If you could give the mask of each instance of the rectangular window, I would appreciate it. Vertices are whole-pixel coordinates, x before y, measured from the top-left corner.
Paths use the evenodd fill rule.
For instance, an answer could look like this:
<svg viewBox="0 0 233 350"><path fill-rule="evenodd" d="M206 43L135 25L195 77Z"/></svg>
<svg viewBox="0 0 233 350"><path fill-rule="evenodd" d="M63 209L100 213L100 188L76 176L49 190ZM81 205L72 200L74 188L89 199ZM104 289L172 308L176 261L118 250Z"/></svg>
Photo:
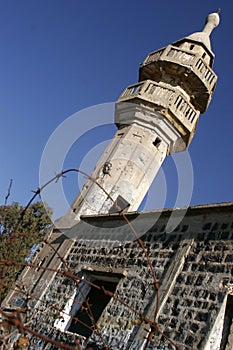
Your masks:
<svg viewBox="0 0 233 350"><path fill-rule="evenodd" d="M110 301L111 297L105 294L102 288L113 293L114 293L120 280L127 275L126 271L109 272L96 270L90 268L81 270L79 277L80 277L79 288L75 288L71 297L67 300L66 304L54 324L55 327L61 331L66 331L74 333L87 338L91 335L94 330L94 326L98 321L107 305Z"/></svg>
<svg viewBox="0 0 233 350"><path fill-rule="evenodd" d="M105 308L109 302L111 298L110 296L104 294L103 290L97 288L93 286L90 290L84 302L75 315L68 329L69 332L75 333L83 336L87 338L92 334L94 328L94 324L97 322ZM101 288L103 287L107 290L114 293L117 286L117 282L111 282L100 280L94 280L93 283L97 286Z"/></svg>

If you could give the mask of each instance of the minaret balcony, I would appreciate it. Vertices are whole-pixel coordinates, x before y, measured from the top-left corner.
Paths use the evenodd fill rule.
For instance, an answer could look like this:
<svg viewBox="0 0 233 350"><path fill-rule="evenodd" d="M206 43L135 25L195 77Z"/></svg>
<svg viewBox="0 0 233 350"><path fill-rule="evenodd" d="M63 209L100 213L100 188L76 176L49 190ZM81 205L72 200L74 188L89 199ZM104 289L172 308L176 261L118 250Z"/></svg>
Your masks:
<svg viewBox="0 0 233 350"><path fill-rule="evenodd" d="M122 102L135 103L142 105L151 109L161 111L166 117L173 124L179 125L178 129L182 128L190 133L194 131L200 114L200 112L195 109L189 101L189 97L178 87L171 87L170 85L160 82L159 83L149 80L148 80L129 86L125 90L119 98L117 104Z"/></svg>
<svg viewBox="0 0 233 350"><path fill-rule="evenodd" d="M159 81L163 81L174 86L179 86L187 92L191 97L193 106L202 113L206 110L211 99L217 80L217 76L204 60L198 53L191 50L183 49L170 45L165 48L151 53L150 53L143 62L140 67L139 76L139 82L148 79Z"/></svg>

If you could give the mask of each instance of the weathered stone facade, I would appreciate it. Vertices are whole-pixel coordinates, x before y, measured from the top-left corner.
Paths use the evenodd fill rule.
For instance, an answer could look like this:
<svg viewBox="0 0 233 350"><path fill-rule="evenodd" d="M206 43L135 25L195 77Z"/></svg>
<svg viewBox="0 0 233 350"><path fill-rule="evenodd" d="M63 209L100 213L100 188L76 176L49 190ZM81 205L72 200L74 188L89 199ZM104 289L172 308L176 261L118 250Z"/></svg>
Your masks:
<svg viewBox="0 0 233 350"><path fill-rule="evenodd" d="M231 319L226 322L226 301L231 297L233 278L233 252L232 248L233 230L233 202L213 205L199 206L189 208L185 217L177 228L172 233L166 233L165 228L172 210L146 212L139 214L133 213L126 216L134 226L136 216L137 233L141 235L140 228L146 225L152 226L141 238L145 247L159 284L159 297L158 320L159 328L182 349L207 349L212 350L223 349L230 350L232 345L232 338L229 332L232 322L232 304L228 305L228 313ZM98 325L102 337L94 333L88 338L101 348L104 340L110 345L110 349L142 349L150 326L140 319L139 313L153 320L157 297L150 268L145 254L136 240L132 241L132 234L119 215L114 214L106 216L87 217L75 227L78 239L73 241L62 236L58 239L56 232L50 236L53 247L60 240L57 273L46 271L46 267L53 268L51 261L47 264L43 263L39 269L40 278L32 267L22 274L22 284L30 286L28 290L31 296L30 305L34 307L30 317L33 317L32 328L39 333L74 346L74 339L78 338L85 348L86 340L77 334L67 331L68 325L59 330L59 316L66 309L67 315L63 314L65 321L60 324L68 322L72 313L72 306L67 309L67 305L78 292L77 284L69 276L61 274L68 269L82 280L82 276L90 280L115 276L117 283L115 294L126 306L112 297L98 321ZM147 349L173 349L176 348L156 332ZM29 349L59 349L59 347L43 341L37 337L31 336ZM5 307L25 306L23 295L12 293L5 302ZM37 267L40 263L39 252L33 263ZM99 240L90 239L98 234ZM182 210L177 210L177 215L182 215ZM44 296L40 291L43 284ZM116 226L119 236L117 241ZM38 297L37 289L42 296ZM65 262L61 263L64 256Z"/></svg>

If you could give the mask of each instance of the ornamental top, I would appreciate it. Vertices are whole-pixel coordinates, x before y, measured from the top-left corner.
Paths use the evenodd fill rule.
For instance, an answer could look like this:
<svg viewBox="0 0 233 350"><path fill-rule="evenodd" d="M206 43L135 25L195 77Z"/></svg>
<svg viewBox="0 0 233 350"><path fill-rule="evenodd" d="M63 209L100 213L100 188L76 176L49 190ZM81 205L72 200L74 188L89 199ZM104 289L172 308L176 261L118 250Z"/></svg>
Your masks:
<svg viewBox="0 0 233 350"><path fill-rule="evenodd" d="M208 35L210 36L210 35L214 28L218 26L220 22L219 10L217 12L209 14L206 19L205 26L202 31Z"/></svg>
<svg viewBox="0 0 233 350"><path fill-rule="evenodd" d="M220 10L218 10L214 13L212 13L207 16L204 28L203 29L201 32L196 32L186 37L192 40L197 41L203 43L211 52L210 35L214 28L218 26L220 22L220 18L219 14Z"/></svg>

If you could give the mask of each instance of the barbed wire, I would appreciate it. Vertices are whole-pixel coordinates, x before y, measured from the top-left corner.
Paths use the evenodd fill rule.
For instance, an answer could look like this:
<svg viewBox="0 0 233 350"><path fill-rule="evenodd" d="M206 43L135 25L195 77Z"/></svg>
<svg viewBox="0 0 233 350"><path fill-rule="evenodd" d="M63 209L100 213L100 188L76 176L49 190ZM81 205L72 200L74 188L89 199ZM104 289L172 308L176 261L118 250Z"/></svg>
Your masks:
<svg viewBox="0 0 233 350"><path fill-rule="evenodd" d="M53 182L57 182L67 174L73 172L79 173L97 185L112 202L115 207L132 232L135 238L146 259L153 281L154 288L156 295L156 302L154 315L152 320L120 298L114 293L105 288L83 278L81 279L76 275L74 275L71 269L67 264L65 259L53 246L46 236L43 243L49 246L57 256L62 265L63 269L54 269L47 266L43 266L29 262L24 263L10 260L0 260L0 266L2 266L0 286L0 297L2 292L3 287L8 288L17 292L17 281L15 287L8 286L4 284L4 279L7 273L8 268L12 266L22 268L36 269L53 272L57 275L65 276L74 282L82 296L86 306L86 311L92 322L92 327L84 323L83 325L91 330L100 338L105 350L110 350L110 346L106 341L94 317L87 297L83 294L79 285L81 281L86 284L103 292L103 293L130 310L143 322L149 325L150 329L147 335L144 350L146 350L156 334L161 336L176 349L180 350L178 344L167 336L161 329L157 319L160 301L159 294L159 282L156 277L156 273L151 261L150 257L143 242L127 217L108 192L99 184L97 180L80 169L72 168L64 170L57 174L40 187L33 192L33 195L22 211L14 229L10 236L11 240L18 238L25 233L18 233L18 230L23 221L25 215L30 206L43 190ZM45 342L50 343L63 349L72 350L76 349L81 350L80 342L76 339L75 347L61 342L55 339L53 339L30 328L30 322L25 324L23 316L27 313L28 309L21 309L13 310L9 313L0 308L0 313L3 319L0 323L0 335L2 328L3 335L2 342L3 350L12 335L12 331L7 333L7 329L11 330L11 326L15 327L14 333L18 330L21 335L21 345L17 345L19 349L23 349L23 346L29 346L28 334L39 338ZM5 205L7 205L7 201L10 195L12 180L11 180L5 200ZM66 313L63 308L58 308L53 305L51 306L58 312ZM78 324L83 322L76 317L72 317ZM27 294L28 299L36 297ZM43 303L43 299L38 298L38 302ZM22 292L24 288L18 289ZM47 300L46 300L46 306L48 310ZM5 338L6 344L3 343Z"/></svg>

